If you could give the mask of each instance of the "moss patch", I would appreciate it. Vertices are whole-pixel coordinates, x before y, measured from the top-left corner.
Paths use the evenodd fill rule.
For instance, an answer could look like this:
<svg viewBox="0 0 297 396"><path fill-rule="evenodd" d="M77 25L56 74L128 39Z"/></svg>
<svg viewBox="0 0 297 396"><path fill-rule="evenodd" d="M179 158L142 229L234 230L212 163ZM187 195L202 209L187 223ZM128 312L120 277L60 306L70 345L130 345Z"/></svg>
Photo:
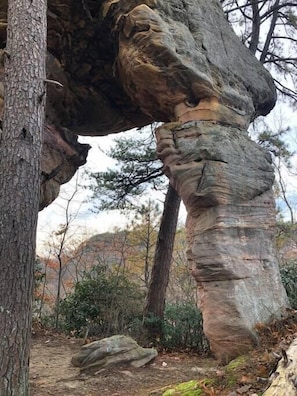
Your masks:
<svg viewBox="0 0 297 396"><path fill-rule="evenodd" d="M229 372L236 370L238 368L239 368L246 363L246 357L244 356L240 356L230 362L226 367L226 371Z"/></svg>
<svg viewBox="0 0 297 396"><path fill-rule="evenodd" d="M171 388L164 392L162 396L201 396L202 394L202 390L199 384L199 381L195 380L193 380L188 382L182 383L178 385L173 388Z"/></svg>
<svg viewBox="0 0 297 396"><path fill-rule="evenodd" d="M168 389L161 395L164 396L202 396L205 394L204 389L208 388L206 387L213 384L215 380L209 379L205 379L203 380L190 380L192 381L182 383Z"/></svg>
<svg viewBox="0 0 297 396"><path fill-rule="evenodd" d="M237 382L239 373L246 365L247 361L247 357L245 356L240 356L230 362L225 368L226 378L226 384L227 388L233 387Z"/></svg>

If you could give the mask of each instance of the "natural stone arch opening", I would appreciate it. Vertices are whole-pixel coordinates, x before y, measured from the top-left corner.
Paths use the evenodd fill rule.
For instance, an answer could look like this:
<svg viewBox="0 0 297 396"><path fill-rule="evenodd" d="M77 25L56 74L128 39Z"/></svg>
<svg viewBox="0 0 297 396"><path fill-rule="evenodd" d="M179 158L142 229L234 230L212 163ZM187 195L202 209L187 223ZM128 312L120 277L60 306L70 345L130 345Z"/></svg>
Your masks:
<svg viewBox="0 0 297 396"><path fill-rule="evenodd" d="M280 279L274 243L274 202L272 193L273 171L269 155L249 139L246 130L250 122L259 115L266 115L276 102L275 87L269 74L247 49L242 45L227 23L218 0L63 0L49 0L48 23L48 79L60 82L63 88L56 84L48 83L47 117L43 161L42 207L50 203L58 193L59 185L68 180L86 159L88 146L77 143L76 135L104 135L150 124L153 120L166 123L157 130L158 152L170 180L181 196L189 213L187 224L189 247L189 259L198 287L205 332L217 357L222 360L228 360L248 349L256 342L254 328L257 322L267 322L273 315L280 316L289 305ZM0 31L1 47L5 49L6 5L4 1L0 3Z"/></svg>

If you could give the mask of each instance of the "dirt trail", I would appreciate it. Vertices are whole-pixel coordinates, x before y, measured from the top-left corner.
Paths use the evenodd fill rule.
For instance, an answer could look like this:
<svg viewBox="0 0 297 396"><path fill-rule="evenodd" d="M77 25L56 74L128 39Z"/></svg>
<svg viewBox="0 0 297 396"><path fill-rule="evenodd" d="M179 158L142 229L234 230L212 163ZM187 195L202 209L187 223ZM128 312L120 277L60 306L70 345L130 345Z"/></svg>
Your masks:
<svg viewBox="0 0 297 396"><path fill-rule="evenodd" d="M33 337L30 371L31 395L36 396L107 396L146 396L152 391L168 385L205 377L209 371L215 370L216 362L211 359L203 359L197 356L184 354L160 354L152 364L140 369L122 367L110 370L99 370L91 375L82 373L70 363L71 357L80 349L81 341L50 334Z"/></svg>
<svg viewBox="0 0 297 396"><path fill-rule="evenodd" d="M71 358L81 348L82 340L70 339L47 330L38 330L33 338L30 372L31 396L148 396L153 390L157 390L166 386L196 379L211 378L216 381L205 390L204 395L220 396L233 395L251 396L262 394L269 383L269 375L274 370L283 350L297 337L297 310L290 310L286 318L279 321L275 320L268 325L258 325L259 346L247 355L239 358L236 364L232 361L230 367L218 367L216 361L185 353L165 354L159 355L154 362L146 367L138 369L122 367L106 370L95 371L91 374L82 373L70 364ZM157 391L154 396L160 395Z"/></svg>

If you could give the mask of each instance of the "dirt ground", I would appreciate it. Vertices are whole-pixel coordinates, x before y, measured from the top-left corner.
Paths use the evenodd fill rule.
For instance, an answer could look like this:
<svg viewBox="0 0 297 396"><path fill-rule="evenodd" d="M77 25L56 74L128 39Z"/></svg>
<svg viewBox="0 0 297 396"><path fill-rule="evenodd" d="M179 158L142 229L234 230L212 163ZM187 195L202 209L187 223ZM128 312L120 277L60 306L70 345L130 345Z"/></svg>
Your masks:
<svg viewBox="0 0 297 396"><path fill-rule="evenodd" d="M281 322L275 322L268 326L260 326L258 330L260 339L259 347L243 358L243 362L231 372L225 367L220 367L216 360L187 353L160 353L153 363L145 367L137 369L128 367L119 367L111 369L101 369L95 370L91 373L84 373L70 364L71 358L82 347L82 340L73 339L47 330L38 331L33 337L30 368L30 374L31 396L143 396L154 395L159 396L163 387L187 381L208 378L214 379L214 383L210 386L206 386L204 395L215 396L260 395L267 386L269 374L275 369L278 359L276 355L291 342L293 338L297 337L297 314L295 310L289 318Z"/></svg>
<svg viewBox="0 0 297 396"><path fill-rule="evenodd" d="M61 396L144 396L167 385L204 377L216 370L217 362L213 359L200 357L183 353L160 354L152 364L139 369L123 367L119 367L112 369L103 369L89 373L80 373L79 369L72 366L70 362L73 355L78 352L82 344L82 340L69 339L63 336L50 333L34 336L31 354L30 375L32 396L46 396L50 395Z"/></svg>

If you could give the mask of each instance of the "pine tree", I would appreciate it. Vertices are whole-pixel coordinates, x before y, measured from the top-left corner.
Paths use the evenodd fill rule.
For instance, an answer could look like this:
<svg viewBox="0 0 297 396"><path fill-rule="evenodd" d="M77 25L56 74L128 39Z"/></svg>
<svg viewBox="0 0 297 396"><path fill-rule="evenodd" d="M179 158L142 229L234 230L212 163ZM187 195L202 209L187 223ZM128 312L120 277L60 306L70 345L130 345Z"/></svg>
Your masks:
<svg viewBox="0 0 297 396"><path fill-rule="evenodd" d="M115 139L115 145L107 154L116 161L115 168L89 175L95 183L91 187L93 191L93 197L99 199L100 203L99 208L104 209L120 209L131 208L138 203L136 198L149 188L160 189L166 185L161 163L156 157L156 146L154 138L151 134L143 132L134 138L124 138ZM148 292L144 312L144 319L153 317L157 320L149 321L143 320L151 339L161 336L162 330L162 322L164 315L166 291L168 283L177 224L180 205L180 197L173 187L169 183L167 190L158 234L155 249L153 264L150 278L146 267L145 278L148 288ZM153 323L152 327L149 323Z"/></svg>
<svg viewBox="0 0 297 396"><path fill-rule="evenodd" d="M0 361L0 396L29 396L29 360L35 254L36 227L39 204L40 170L40 162L44 116L45 91L46 25L46 0L8 0L8 9L7 45L5 51L5 96L3 128L0 144L0 183L1 187L0 202Z"/></svg>

